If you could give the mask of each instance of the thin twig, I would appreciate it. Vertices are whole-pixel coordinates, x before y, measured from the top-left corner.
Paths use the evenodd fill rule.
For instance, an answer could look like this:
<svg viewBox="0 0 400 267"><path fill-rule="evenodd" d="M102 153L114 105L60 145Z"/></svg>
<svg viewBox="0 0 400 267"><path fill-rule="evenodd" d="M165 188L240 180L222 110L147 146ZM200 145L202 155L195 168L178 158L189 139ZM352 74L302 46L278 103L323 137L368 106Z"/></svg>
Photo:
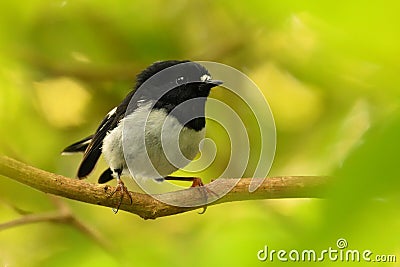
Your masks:
<svg viewBox="0 0 400 267"><path fill-rule="evenodd" d="M109 198L110 193L116 188L108 185L93 184L80 180L66 177L35 168L5 156L0 156L0 175L4 176L32 187L40 191L92 204L110 207L116 207L120 198ZM232 188L228 193L214 202L207 205L210 206L227 202L260 199L291 198L309 198L322 197L324 194L324 190L328 185L330 181L329 177L319 176L287 176L283 177L271 177L263 180L261 184L255 192L249 192L249 188L252 178L230 179L218 179L211 184L207 186L207 190L218 193L226 190ZM133 201L131 206L129 198L125 195L120 209L136 214L145 219L151 219L186 212L200 207L190 205L203 196L196 187L188 189L163 194L157 196L166 201L162 202L149 195L135 192L131 192ZM178 199L184 205L178 206L165 204Z"/></svg>
<svg viewBox="0 0 400 267"><path fill-rule="evenodd" d="M56 211L51 211L53 212L49 212L34 214L28 214L21 217L17 219L4 223L0 224L0 231L5 230L10 228L34 223L43 222L47 221L48 222L60 222L64 220L66 218L64 218Z"/></svg>
<svg viewBox="0 0 400 267"><path fill-rule="evenodd" d="M36 213L32 213L20 214L24 215L19 218L5 223L0 223L0 231L1 231L16 227L36 223L44 222L59 223L69 225L75 228L87 236L91 239L106 251L109 252L116 251L107 240L103 238L100 234L75 217L68 205L59 198L55 196L51 195L50 197L53 203L55 204L56 210L48 212ZM12 209L15 209L14 205ZM16 210L19 211L18 207Z"/></svg>
<svg viewBox="0 0 400 267"><path fill-rule="evenodd" d="M29 211L28 211L16 206L12 203L11 202L6 200L6 199L1 198L0 201L6 206L15 212L20 215L25 215L33 213Z"/></svg>

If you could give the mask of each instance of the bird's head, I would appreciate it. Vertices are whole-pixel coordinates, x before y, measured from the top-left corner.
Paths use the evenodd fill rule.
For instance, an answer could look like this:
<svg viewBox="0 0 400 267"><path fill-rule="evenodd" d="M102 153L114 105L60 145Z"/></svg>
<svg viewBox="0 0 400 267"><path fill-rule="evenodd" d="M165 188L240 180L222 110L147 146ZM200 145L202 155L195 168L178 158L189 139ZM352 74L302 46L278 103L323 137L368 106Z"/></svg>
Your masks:
<svg viewBox="0 0 400 267"><path fill-rule="evenodd" d="M177 105L191 99L195 98L208 97L209 93L212 88L222 84L222 81L217 80L213 80L210 74L206 68L197 62L186 61L169 60L156 62L148 67L137 76L136 90L140 90L139 94L148 99L155 99L170 104Z"/></svg>

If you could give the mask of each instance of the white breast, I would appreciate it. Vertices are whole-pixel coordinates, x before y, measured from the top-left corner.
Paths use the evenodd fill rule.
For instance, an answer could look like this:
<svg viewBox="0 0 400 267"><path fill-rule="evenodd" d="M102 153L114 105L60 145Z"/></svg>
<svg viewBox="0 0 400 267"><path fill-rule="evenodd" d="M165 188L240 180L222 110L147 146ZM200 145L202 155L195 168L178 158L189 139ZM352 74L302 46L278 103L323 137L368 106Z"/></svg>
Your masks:
<svg viewBox="0 0 400 267"><path fill-rule="evenodd" d="M167 116L166 110L151 110L151 105L147 104L138 108L131 114L124 118L118 126L105 137L103 144L103 154L111 169L123 168L126 174L128 167L132 175L139 179L155 179L164 177L185 166L195 157L199 150L199 143L204 138L205 130L197 131L186 128L173 116Z"/></svg>

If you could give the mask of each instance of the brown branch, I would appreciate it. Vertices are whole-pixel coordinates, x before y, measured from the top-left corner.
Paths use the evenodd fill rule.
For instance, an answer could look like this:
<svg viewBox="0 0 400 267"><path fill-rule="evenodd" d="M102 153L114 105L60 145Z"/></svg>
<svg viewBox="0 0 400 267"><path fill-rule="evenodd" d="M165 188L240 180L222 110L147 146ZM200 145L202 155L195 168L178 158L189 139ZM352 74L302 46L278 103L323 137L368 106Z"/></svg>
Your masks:
<svg viewBox="0 0 400 267"><path fill-rule="evenodd" d="M50 212L46 212L35 214L28 214L14 220L0 224L0 231L8 229L14 227L29 224L46 221L53 222L60 222L64 220L66 218L60 214L56 211L52 211Z"/></svg>
<svg viewBox="0 0 400 267"><path fill-rule="evenodd" d="M0 231L6 230L10 228L36 223L44 222L59 223L68 225L75 228L79 231L87 236L94 241L101 247L108 252L116 251L114 247L103 237L97 232L78 219L72 212L70 208L60 198L50 195L52 201L57 208L53 211L38 213L34 213L26 212L20 213L21 209L17 208L14 206L9 206L19 214L22 215L20 218L9 221L10 222L0 223Z"/></svg>
<svg viewBox="0 0 400 267"><path fill-rule="evenodd" d="M0 155L0 174L34 188L40 191L92 204L110 207L116 207L119 201L118 197L109 197L110 193L114 191L114 187L107 185L92 184L81 180L69 178L42 170L25 164L5 156ZM218 179L206 187L215 192L222 192L224 189L234 187L226 195L214 202L209 204L208 206L227 202L260 199L293 198L309 198L322 197L324 191L330 180L328 177L320 176L287 176L283 177L271 177L264 180L259 188L256 191L249 193L249 186L252 178L230 179ZM202 196L196 188L192 188L159 195L166 201L178 199L185 207L172 206L161 202L149 195L135 192L131 192L133 201L131 205L128 197L124 196L123 203L119 209L136 214L145 219L152 219L181 213L199 208L200 207L189 207L194 201L199 200Z"/></svg>

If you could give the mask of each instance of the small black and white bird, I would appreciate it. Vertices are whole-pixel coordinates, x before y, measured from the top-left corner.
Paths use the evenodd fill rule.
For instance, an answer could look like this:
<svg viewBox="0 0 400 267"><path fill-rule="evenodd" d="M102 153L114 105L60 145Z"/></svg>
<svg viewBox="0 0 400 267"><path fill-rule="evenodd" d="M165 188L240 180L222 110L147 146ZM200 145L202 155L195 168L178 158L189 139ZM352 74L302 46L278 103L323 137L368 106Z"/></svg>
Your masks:
<svg viewBox="0 0 400 267"><path fill-rule="evenodd" d="M135 87L118 106L107 114L94 134L65 148L63 154L80 152L84 153L83 159L79 167L77 175L79 179L86 178L93 170L99 158L102 154L110 167L102 173L98 180L99 183L105 183L113 179L117 179L117 187L113 194L117 191L121 191L121 198L117 210L121 204L125 192L133 202L129 192L121 179L121 175L132 175L139 179L153 179L158 181L169 180L176 180L193 181L192 186L203 186L200 178L184 177L171 177L170 174L188 164L198 154L200 141L205 137L205 108L206 100L212 88L222 84L222 81L213 80L207 69L198 63L190 61L167 60L153 63L138 75ZM128 171L133 161L134 174ZM148 158L152 164L144 163L143 158ZM179 160L182 154L185 160ZM144 141L139 140L142 136Z"/></svg>

